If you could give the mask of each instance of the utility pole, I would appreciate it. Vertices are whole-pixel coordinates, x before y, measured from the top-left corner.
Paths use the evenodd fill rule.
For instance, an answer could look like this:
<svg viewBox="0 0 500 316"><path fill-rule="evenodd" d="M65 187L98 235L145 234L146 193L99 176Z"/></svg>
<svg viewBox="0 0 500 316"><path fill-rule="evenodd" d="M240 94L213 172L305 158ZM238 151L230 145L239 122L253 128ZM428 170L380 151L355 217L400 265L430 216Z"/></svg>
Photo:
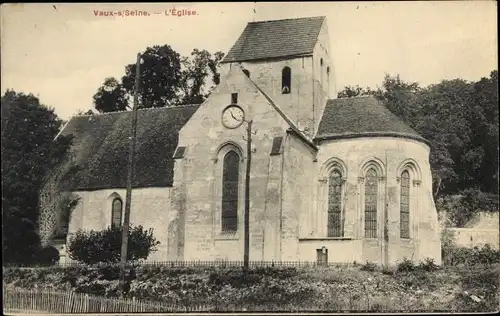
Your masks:
<svg viewBox="0 0 500 316"><path fill-rule="evenodd" d="M120 286L121 296L124 297L125 275L125 269L127 260L128 240L131 204L132 186L134 159L136 138L137 118L138 99L140 76L140 64L141 56L139 52L137 55L136 70L133 107L132 112L132 134L130 138L129 152L127 174L126 200L125 207L125 214L122 229L121 261L120 264Z"/></svg>
<svg viewBox="0 0 500 316"><path fill-rule="evenodd" d="M245 203L244 226L244 267L245 277L247 276L249 265L249 223L250 185L250 178L251 158L252 152L251 148L252 138L252 120L247 122L247 157L245 189Z"/></svg>

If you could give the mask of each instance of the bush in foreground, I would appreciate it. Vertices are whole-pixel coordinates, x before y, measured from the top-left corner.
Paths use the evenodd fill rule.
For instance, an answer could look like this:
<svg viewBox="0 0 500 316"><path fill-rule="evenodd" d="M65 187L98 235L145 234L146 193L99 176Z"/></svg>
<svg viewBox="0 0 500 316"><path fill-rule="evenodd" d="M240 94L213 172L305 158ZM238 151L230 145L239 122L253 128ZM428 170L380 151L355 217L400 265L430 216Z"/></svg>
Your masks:
<svg viewBox="0 0 500 316"><path fill-rule="evenodd" d="M109 227L102 231L96 231L92 230L88 231L79 230L74 236L69 239L68 251L70 258L79 262L87 264L106 263L116 263L120 261L122 234L122 227ZM129 261L136 261L142 259L146 259L153 252L157 251L157 247L160 243L154 238L152 229L144 230L141 225L134 227L130 227L129 232L127 259Z"/></svg>

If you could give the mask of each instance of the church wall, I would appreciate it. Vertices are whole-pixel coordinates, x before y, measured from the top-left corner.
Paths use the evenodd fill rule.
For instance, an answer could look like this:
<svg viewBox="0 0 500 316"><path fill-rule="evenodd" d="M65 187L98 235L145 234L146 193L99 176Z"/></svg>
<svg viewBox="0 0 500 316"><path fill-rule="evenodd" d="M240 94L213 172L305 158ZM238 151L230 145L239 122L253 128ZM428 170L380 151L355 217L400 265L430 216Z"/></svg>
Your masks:
<svg viewBox="0 0 500 316"><path fill-rule="evenodd" d="M148 260L167 260L168 231L171 188L145 188L133 189L132 194L132 200L130 216L130 223L135 226L141 225L146 229L153 228L153 233L155 237L160 243L158 247L158 251L149 255ZM123 200L123 210L125 207L126 189L104 189L106 190L86 191L75 191L74 193L82 198L71 214L67 241L69 237L79 229L90 230L103 230L111 225L111 208L113 199L118 196Z"/></svg>
<svg viewBox="0 0 500 316"><path fill-rule="evenodd" d="M309 234L310 227L309 220L314 198L311 185L316 177L314 173L314 152L310 147L293 135L289 134L286 139L284 150L283 187L282 232L282 260L295 260L300 259L299 240L299 236Z"/></svg>
<svg viewBox="0 0 500 316"><path fill-rule="evenodd" d="M397 138L381 137L351 139L326 141L321 143L318 158L317 170L318 174L322 174L322 170L330 158L337 158L346 168L345 184L347 188L346 206L345 237L362 240L361 248L352 248L353 252L362 252L362 261L380 262L382 259L390 263L402 260L403 256L418 261L430 256L437 262L441 262L439 226L432 194L432 181L429 162L429 146L416 141ZM366 169L362 169L371 161L375 162L379 170L377 216L378 238L374 239L364 239L364 180ZM402 171L403 163L412 161L417 165L416 170L412 175L410 186L411 205L410 230L410 239L400 239L400 187L399 178ZM326 215L327 207L325 202L326 196L318 195L317 224L317 237L326 237ZM388 244L384 242L384 213L387 212Z"/></svg>
<svg viewBox="0 0 500 316"><path fill-rule="evenodd" d="M279 163L270 156L273 138L285 135L286 123L267 101L263 95L255 88L241 70L235 69L225 77L207 100L197 111L182 129L179 136L179 146L187 146L184 158L177 160L174 171L183 173L182 180L178 179L174 180L174 188L183 183L183 207L185 211L185 226L179 229L184 230L184 260L214 260L218 259L235 260L243 260L245 179L247 158L246 139L247 135L245 123L236 129L228 129L221 124L222 111L230 104L231 93L238 93L238 104L245 110L247 120L253 119L252 152L250 202L250 260L262 260L264 251L264 241L266 222L266 206L276 210L276 199L271 203L266 203L269 191L276 190L276 171L272 179L273 185L268 186L270 179L269 171L271 162L275 168L279 168ZM242 158L240 162L239 179L238 232L233 235L221 234L222 165L226 148L233 148ZM181 172L181 160L183 165Z"/></svg>
<svg viewBox="0 0 500 316"><path fill-rule="evenodd" d="M314 77L314 108L315 132L319 125L327 100L336 97L335 84L335 79L332 59L330 55L331 51L328 32L327 23L325 22L322 27L318 36L318 40L314 48L313 63L314 67L313 71ZM329 74L327 70L329 67Z"/></svg>
<svg viewBox="0 0 500 316"><path fill-rule="evenodd" d="M267 93L286 115L302 129L309 128L307 132L312 135L314 126L313 101L313 60L311 56L297 58L265 61L255 61L241 62L241 67L250 72L250 77L263 91ZM282 94L282 71L285 66L290 67L292 76L291 89L291 94ZM228 72L236 63L231 64L224 64L221 68L221 75Z"/></svg>
<svg viewBox="0 0 500 316"><path fill-rule="evenodd" d="M364 263L360 251L356 251L356 249L361 249L363 241L351 239L337 240L326 238L308 238L306 239L301 239L299 243L300 259L302 261L306 261L313 262L317 261L317 251L325 247L328 251L328 262L335 263L351 263L355 262L360 263Z"/></svg>

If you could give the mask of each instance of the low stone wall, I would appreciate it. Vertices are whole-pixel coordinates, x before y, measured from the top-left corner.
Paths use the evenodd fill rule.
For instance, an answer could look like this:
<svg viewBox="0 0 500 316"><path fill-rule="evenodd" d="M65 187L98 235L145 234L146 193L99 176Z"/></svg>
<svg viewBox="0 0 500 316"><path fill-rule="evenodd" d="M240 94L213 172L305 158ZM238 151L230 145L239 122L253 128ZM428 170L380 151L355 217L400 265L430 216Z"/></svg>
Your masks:
<svg viewBox="0 0 500 316"><path fill-rule="evenodd" d="M473 248L471 247L477 246L479 247L488 244L495 249L499 249L499 229L490 229L468 228L449 228L454 234L456 246L468 247Z"/></svg>

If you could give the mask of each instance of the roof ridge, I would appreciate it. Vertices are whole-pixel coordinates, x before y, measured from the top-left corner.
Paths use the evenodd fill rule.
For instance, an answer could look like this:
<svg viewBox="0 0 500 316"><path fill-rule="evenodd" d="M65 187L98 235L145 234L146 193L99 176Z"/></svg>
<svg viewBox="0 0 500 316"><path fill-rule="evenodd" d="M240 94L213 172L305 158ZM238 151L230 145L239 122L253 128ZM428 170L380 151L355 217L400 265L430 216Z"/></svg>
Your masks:
<svg viewBox="0 0 500 316"><path fill-rule="evenodd" d="M267 20L257 21L249 22L246 24L254 24L261 23L283 21L291 20L310 19L323 19L327 17L325 16L310 16L308 17L287 18L283 19Z"/></svg>
<svg viewBox="0 0 500 316"><path fill-rule="evenodd" d="M364 98L375 98L376 100L376 97L372 95L356 95L358 96L354 96L338 98L328 99L328 101L332 101L345 99L349 99Z"/></svg>
<svg viewBox="0 0 500 316"><path fill-rule="evenodd" d="M200 104L192 104L178 105L174 105L159 107L138 108L137 110L139 111L156 110L161 110L175 108L193 107L202 105ZM114 114L128 112L132 112L132 110L122 110L122 111L102 112L103 113L96 112L98 113L79 115L73 115L70 119L74 117L84 117L97 116Z"/></svg>

